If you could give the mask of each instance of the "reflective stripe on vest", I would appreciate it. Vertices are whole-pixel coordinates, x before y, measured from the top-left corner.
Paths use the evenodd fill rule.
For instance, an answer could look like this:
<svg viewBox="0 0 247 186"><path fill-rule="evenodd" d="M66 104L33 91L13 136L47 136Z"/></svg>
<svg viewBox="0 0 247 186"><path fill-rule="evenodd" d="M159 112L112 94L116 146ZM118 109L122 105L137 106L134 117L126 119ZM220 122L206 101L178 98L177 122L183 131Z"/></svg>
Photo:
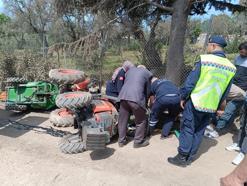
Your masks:
<svg viewBox="0 0 247 186"><path fill-rule="evenodd" d="M228 59L214 55L210 54L208 55L201 55L201 70L199 79L194 89L191 94L191 99L194 106L196 110L204 112L215 113L219 105L220 100L226 89L229 83L233 77L235 73L236 69L235 67Z"/></svg>

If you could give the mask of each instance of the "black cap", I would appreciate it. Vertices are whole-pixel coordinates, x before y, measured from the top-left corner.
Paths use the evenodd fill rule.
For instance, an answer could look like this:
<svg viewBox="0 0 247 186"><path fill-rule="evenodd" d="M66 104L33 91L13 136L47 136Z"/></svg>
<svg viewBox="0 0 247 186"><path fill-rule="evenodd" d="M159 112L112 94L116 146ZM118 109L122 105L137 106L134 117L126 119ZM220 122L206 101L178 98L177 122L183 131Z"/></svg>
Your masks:
<svg viewBox="0 0 247 186"><path fill-rule="evenodd" d="M227 46L226 40L221 36L212 36L209 38L209 42L207 43L215 43L219 45L223 48Z"/></svg>

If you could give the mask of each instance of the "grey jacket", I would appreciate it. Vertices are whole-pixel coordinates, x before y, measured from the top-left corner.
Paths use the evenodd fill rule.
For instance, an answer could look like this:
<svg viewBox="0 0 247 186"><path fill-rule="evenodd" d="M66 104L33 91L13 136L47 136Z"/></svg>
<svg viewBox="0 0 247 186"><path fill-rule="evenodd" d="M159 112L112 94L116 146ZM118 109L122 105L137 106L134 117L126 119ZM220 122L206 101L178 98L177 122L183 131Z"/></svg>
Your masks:
<svg viewBox="0 0 247 186"><path fill-rule="evenodd" d="M125 76L125 81L123 86L119 94L119 98L120 100L124 100L131 101L136 103L145 109L146 109L146 107L147 99L150 93L150 86L152 74L151 72L144 68L141 68L133 67L129 69Z"/></svg>

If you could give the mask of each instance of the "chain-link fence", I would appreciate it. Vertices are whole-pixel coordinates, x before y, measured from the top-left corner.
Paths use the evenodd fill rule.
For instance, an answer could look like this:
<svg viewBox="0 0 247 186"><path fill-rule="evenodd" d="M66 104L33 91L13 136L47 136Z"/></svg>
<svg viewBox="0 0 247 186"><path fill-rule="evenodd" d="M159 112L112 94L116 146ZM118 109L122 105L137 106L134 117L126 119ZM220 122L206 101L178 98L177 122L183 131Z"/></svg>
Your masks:
<svg viewBox="0 0 247 186"><path fill-rule="evenodd" d="M26 78L30 81L45 80L49 80L48 75L49 70L53 68L68 68L82 70L90 77L98 80L103 87L106 81L110 79L115 69L121 66L124 60L130 60L136 65L141 64L145 65L154 75L160 78L166 78L166 69L168 50L168 44L160 39L148 37L148 40L142 39L144 40L137 39L130 36L124 37L107 37L102 44L102 37L96 34L93 34L71 44L56 44L50 47L49 50L40 49L39 51L25 50L6 53L1 52L0 59L1 72L0 79L2 83L1 89L4 89L4 82L8 76L17 76ZM181 80L179 86L181 86L185 80L203 50L194 44L189 44L187 37L184 49L185 62L181 73ZM47 55L43 53L47 51Z"/></svg>
<svg viewBox="0 0 247 186"><path fill-rule="evenodd" d="M58 50L50 55L47 60L52 62L59 68L71 68L75 69L82 70L89 76L96 79L101 80L101 84L104 86L105 82L110 79L115 69L122 65L123 61L128 60L132 61L136 65L142 64L146 66L154 75L160 78L166 78L166 72L167 54L168 46L159 41L155 39L143 42L142 42L130 37L125 37L120 39L108 38L107 45L104 50L103 54L100 52L104 49L99 48L93 52L87 55L91 56L84 56L84 53L82 51L74 52L64 49ZM182 76L181 85L193 67L194 62L196 61L198 55L201 51L193 49L186 45L185 50L186 54L185 56L186 58L184 68L182 72Z"/></svg>

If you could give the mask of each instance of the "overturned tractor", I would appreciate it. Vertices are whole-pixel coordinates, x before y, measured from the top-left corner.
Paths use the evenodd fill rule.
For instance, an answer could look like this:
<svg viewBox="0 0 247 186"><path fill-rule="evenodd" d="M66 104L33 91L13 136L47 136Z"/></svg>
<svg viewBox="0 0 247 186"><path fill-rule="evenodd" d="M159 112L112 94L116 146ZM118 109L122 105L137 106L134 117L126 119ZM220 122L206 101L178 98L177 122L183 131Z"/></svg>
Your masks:
<svg viewBox="0 0 247 186"><path fill-rule="evenodd" d="M80 71L67 69L55 69L50 71L49 75L52 80L60 85L60 87L65 87L64 93L59 94L56 98L56 105L60 108L53 111L50 116L50 120L55 126L62 127L75 126L73 127L78 128L78 133L65 136L60 140L59 145L60 150L64 153L68 153L70 154L83 152L85 150L97 150L106 148L106 144L110 142L110 138L117 133L117 127L118 113L114 105L109 101L100 97L95 90L93 85L85 77L84 73ZM67 85L75 84L73 83L77 83L71 90L66 89ZM82 91L76 91L78 90L84 90Z"/></svg>
<svg viewBox="0 0 247 186"><path fill-rule="evenodd" d="M74 113L76 121L75 124L79 131L77 134L65 136L59 143L59 147L62 152L71 154L81 152L85 150L97 150L106 148L106 144L110 142L110 138L117 133L117 127L118 113L116 109L113 104L106 100L99 98L93 99L92 93L84 92L71 92L58 95L56 102L59 107L66 108Z"/></svg>

